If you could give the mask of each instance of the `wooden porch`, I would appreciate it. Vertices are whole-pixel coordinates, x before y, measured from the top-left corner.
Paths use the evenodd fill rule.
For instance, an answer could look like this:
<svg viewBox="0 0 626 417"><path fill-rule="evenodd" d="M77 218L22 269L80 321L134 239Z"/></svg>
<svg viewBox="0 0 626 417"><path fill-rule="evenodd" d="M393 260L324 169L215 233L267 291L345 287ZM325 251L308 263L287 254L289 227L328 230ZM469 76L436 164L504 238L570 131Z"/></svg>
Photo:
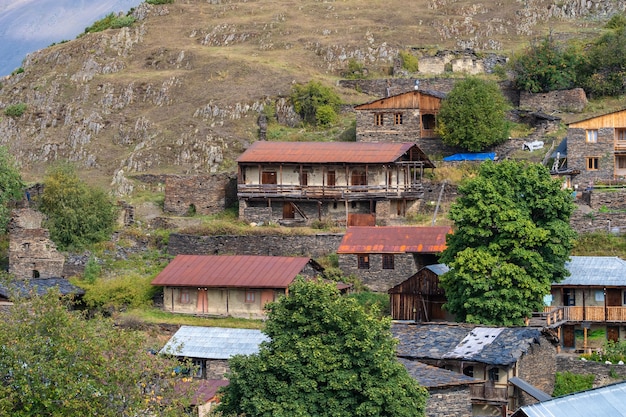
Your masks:
<svg viewBox="0 0 626 417"><path fill-rule="evenodd" d="M542 321L548 327L554 327L566 322L581 322L586 321L600 323L626 323L626 307L621 306L585 306L561 306L557 307L545 307L544 312L540 313L534 314L531 323L532 325L539 324L537 320Z"/></svg>
<svg viewBox="0 0 626 417"><path fill-rule="evenodd" d="M420 198L423 194L423 187L421 183L415 183L408 185L393 185L395 186L375 185L337 186L293 185L267 184L238 184L238 197L243 198L276 198L299 199L326 199L349 200L357 200L377 198Z"/></svg>
<svg viewBox="0 0 626 417"><path fill-rule="evenodd" d="M473 401L478 401L492 403L508 403L508 389L505 387L501 388L488 384L476 384L474 385L470 385L470 396Z"/></svg>

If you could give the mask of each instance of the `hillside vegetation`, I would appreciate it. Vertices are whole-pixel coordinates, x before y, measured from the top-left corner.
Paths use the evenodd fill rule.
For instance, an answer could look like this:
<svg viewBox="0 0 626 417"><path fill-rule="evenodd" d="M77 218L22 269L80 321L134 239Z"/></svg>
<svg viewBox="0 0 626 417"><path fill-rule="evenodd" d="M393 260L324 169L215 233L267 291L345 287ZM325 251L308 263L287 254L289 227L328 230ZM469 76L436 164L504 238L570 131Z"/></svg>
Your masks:
<svg viewBox="0 0 626 417"><path fill-rule="evenodd" d="M112 187L117 194L131 193L137 186L130 180L135 173L201 173L234 170L234 158L258 136L257 118L267 104L288 115L290 106L286 102L294 84L316 80L332 87L352 63L363 67L368 77L390 77L394 60L401 54L434 54L441 49L456 50L472 48L479 52L513 53L550 30L561 39L594 37L605 21L623 5L607 0L582 5L575 1L530 0L526 2L489 0L481 3L448 0L384 1L229 1L176 0L171 4L142 4L132 12L129 26L86 34L74 40L52 46L27 57L21 70L2 82L0 90L0 144L6 145L19 162L25 181L39 181L49 163L61 159L73 160L89 182ZM357 91L335 88L346 104L361 103L373 99ZM345 129L330 128L317 136L326 140L339 138L346 133Z"/></svg>

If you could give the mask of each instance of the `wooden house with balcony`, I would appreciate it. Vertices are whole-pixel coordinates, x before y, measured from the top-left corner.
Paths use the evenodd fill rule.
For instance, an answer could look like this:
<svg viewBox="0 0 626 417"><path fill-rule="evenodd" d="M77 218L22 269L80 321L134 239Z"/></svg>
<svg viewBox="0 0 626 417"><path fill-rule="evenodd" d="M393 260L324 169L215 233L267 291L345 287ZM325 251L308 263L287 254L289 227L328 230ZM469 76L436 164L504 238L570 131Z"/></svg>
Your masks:
<svg viewBox="0 0 626 417"><path fill-rule="evenodd" d="M495 327L483 327L475 325L455 323L393 323L391 332L398 341L396 355L403 360L416 361L452 371L468 376L480 381L469 386L472 415L507 415L507 410L514 410L523 405L535 403L539 400L518 387L525 385L531 385L542 392L552 392L554 387L554 375L556 371L556 355L555 338L548 332L538 328L524 327L509 328Z"/></svg>
<svg viewBox="0 0 626 417"><path fill-rule="evenodd" d="M567 137L567 169L581 172L574 181L584 188L591 183L626 179L626 109L593 117L568 124Z"/></svg>
<svg viewBox="0 0 626 417"><path fill-rule="evenodd" d="M413 90L355 106L356 118L356 134L358 142L415 142L428 153L433 153L439 150L442 143L435 131L436 120L442 101L445 97L445 93L429 90Z"/></svg>
<svg viewBox="0 0 626 417"><path fill-rule="evenodd" d="M416 211L423 194L422 179L426 169L436 167L415 143L322 142L275 142L259 141L252 144L238 159L238 194L240 218L253 222L275 222L288 225L305 225L315 221L330 221L351 225L366 225L383 224L396 218L401 218Z"/></svg>
<svg viewBox="0 0 626 417"><path fill-rule="evenodd" d="M547 326L558 329L563 347L567 349L585 350L591 348L587 340L588 330L605 329L607 339L615 341L626 339L626 261L616 257L580 256L572 256L565 266L571 274L561 282L552 284L550 306L545 308L543 315ZM576 340L576 333L583 335L582 340Z"/></svg>

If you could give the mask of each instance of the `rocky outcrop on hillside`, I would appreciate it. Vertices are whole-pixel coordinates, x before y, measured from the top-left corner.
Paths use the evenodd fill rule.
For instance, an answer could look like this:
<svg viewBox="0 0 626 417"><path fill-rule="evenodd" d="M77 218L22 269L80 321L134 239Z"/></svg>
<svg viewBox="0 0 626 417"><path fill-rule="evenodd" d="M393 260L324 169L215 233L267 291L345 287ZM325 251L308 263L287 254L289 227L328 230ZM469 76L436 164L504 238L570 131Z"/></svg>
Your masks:
<svg viewBox="0 0 626 417"><path fill-rule="evenodd" d="M142 4L132 12L137 21L130 27L87 34L75 40L49 47L25 58L22 72L0 82L0 144L7 146L17 159L27 180L39 180L48 164L63 158L74 162L95 181L113 188L119 196L133 192L132 175L138 173L210 173L234 169L234 160L258 135L257 117L269 103L276 109L279 121L294 127L299 121L286 99L293 83L319 79L334 82L352 60L363 64L372 73L386 74L397 59L398 52L420 48L472 48L485 51L500 51L520 38L545 34L550 19L575 19L570 26L600 24L599 19L624 10L624 3L607 0L570 1L530 0L524 2L425 0L410 2L390 0L383 10L356 0L337 2L289 2L177 0L174 4L156 5ZM366 96L344 88L343 95L356 103L371 99ZM8 107L25 104L22 116L4 114Z"/></svg>

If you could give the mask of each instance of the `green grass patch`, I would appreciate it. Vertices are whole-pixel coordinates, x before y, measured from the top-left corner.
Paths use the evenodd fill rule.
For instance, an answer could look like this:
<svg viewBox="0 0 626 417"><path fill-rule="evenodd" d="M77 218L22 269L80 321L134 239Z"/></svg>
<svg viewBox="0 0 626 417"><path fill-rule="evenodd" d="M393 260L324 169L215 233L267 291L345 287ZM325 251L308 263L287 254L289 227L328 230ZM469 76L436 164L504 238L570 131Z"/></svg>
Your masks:
<svg viewBox="0 0 626 417"><path fill-rule="evenodd" d="M556 397L585 390L592 388L595 377L593 374L574 374L570 372L565 372L563 373L557 372L555 379L555 387L553 392L553 396Z"/></svg>
<svg viewBox="0 0 626 417"><path fill-rule="evenodd" d="M612 234L604 233L585 233L583 234L579 234L572 251L572 255L577 256L617 256L621 258L626 258L626 239L620 236L616 236Z"/></svg>
<svg viewBox="0 0 626 417"><path fill-rule="evenodd" d="M18 103L16 104L10 105L5 108L4 113L6 116L13 117L19 117L23 115L27 108L27 105L24 103Z"/></svg>
<svg viewBox="0 0 626 417"><path fill-rule="evenodd" d="M222 327L256 329L263 329L265 323L261 320L244 319L228 317L202 317L170 313L156 308L142 308L138 309L133 309L119 313L118 318L121 320L138 320L145 323L160 324L190 325L197 326Z"/></svg>

